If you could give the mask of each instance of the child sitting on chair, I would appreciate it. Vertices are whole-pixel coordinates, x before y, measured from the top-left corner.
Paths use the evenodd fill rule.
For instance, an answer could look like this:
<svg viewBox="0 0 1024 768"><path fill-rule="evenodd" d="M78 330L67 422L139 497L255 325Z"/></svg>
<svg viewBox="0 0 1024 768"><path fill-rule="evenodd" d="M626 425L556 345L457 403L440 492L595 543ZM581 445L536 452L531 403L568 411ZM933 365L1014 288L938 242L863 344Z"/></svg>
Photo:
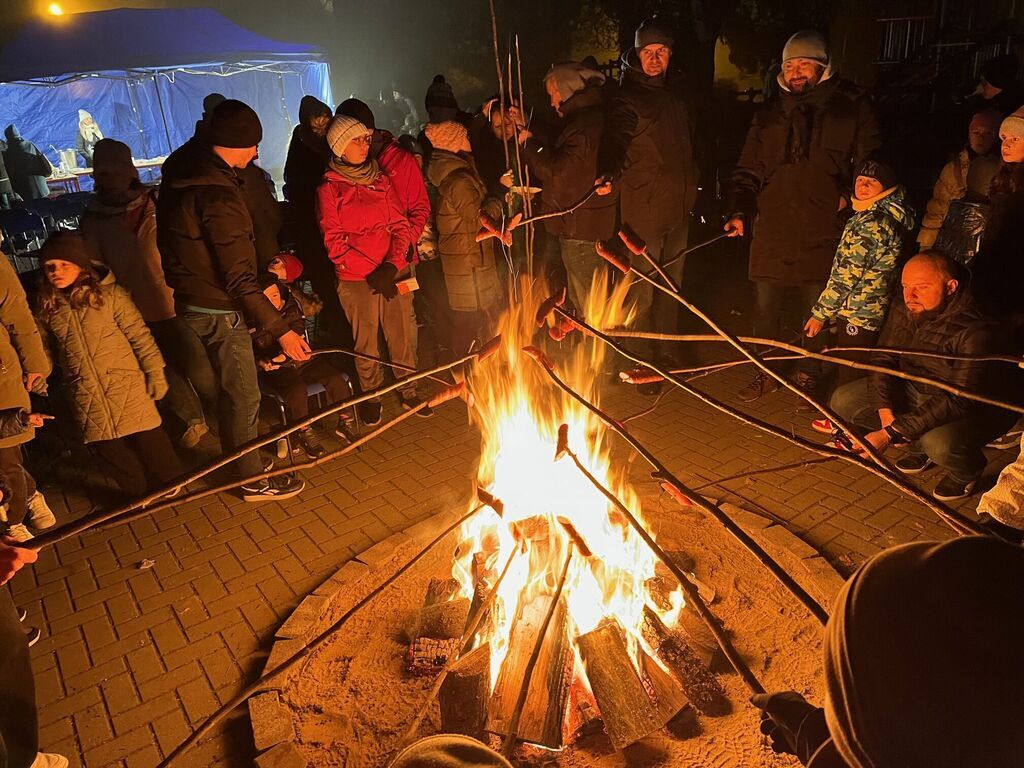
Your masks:
<svg viewBox="0 0 1024 768"><path fill-rule="evenodd" d="M261 388L277 395L283 402L286 419L290 423L306 420L310 413L308 384L320 384L325 388L327 407L336 404L350 395L351 389L343 374L322 357L316 357L304 363L294 364L283 354L277 341L267 332L255 331L253 335L254 352L260 370ZM301 334L305 332L305 317L298 302L287 288L272 274L261 274L259 284L268 300L280 313L291 329ZM296 432L296 449L300 449L313 459L321 458L327 452L310 426ZM343 438L347 437L338 420L328 417L337 426L336 433Z"/></svg>
<svg viewBox="0 0 1024 768"><path fill-rule="evenodd" d="M303 314L307 318L312 318L320 312L323 306L323 302L317 294L311 290L307 292L303 290L299 282L305 268L297 256L288 252L280 252L268 264L267 271L278 278L279 282L286 286L291 295L298 302Z"/></svg>

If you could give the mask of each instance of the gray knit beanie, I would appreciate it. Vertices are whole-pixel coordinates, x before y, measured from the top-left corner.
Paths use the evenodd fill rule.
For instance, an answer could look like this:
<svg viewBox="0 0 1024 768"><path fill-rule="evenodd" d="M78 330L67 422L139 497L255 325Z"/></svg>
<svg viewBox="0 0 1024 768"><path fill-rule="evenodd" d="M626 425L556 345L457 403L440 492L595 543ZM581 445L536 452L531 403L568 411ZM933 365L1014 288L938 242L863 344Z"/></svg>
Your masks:
<svg viewBox="0 0 1024 768"><path fill-rule="evenodd" d="M821 33L815 30L801 30L790 37L784 47L782 63L795 59L806 59L825 66L829 64L829 57L827 41Z"/></svg>
<svg viewBox="0 0 1024 768"><path fill-rule="evenodd" d="M649 45L660 44L672 49L674 44L674 40L671 34L658 17L654 17L644 20L637 29L635 35L635 47L637 51Z"/></svg>
<svg viewBox="0 0 1024 768"><path fill-rule="evenodd" d="M346 115L337 115L332 120L327 131L327 141L330 148L335 157L341 157L348 144L354 139L370 132L369 128L357 119Z"/></svg>

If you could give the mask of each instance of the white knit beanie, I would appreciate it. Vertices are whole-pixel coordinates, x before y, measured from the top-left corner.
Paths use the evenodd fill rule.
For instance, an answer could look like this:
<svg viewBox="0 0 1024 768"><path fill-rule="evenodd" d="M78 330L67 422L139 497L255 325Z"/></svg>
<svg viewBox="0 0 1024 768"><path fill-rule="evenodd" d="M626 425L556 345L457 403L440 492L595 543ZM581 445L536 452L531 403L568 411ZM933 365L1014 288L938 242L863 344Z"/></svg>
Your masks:
<svg viewBox="0 0 1024 768"><path fill-rule="evenodd" d="M1000 126L999 134L1001 139L1010 136L1020 138L1024 138L1024 107L1021 107L1003 120Z"/></svg>
<svg viewBox="0 0 1024 768"><path fill-rule="evenodd" d="M337 115L332 119L327 132L327 141L330 148L335 157L341 157L349 143L354 139L370 132L370 129L357 119L344 115Z"/></svg>

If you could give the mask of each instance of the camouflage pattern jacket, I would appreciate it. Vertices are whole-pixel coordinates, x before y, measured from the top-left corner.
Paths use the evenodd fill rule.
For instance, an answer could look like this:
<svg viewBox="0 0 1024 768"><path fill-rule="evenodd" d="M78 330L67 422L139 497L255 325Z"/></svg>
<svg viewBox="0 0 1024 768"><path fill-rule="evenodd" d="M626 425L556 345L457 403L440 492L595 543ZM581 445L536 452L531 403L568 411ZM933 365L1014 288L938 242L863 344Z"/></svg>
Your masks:
<svg viewBox="0 0 1024 768"><path fill-rule="evenodd" d="M828 282L812 311L812 315L823 322L837 316L862 329L872 331L880 329L885 318L890 299L891 283L906 237L914 225L914 214L907 201L902 187L897 187L892 193L874 202L868 209L855 213L846 224L836 252Z"/></svg>

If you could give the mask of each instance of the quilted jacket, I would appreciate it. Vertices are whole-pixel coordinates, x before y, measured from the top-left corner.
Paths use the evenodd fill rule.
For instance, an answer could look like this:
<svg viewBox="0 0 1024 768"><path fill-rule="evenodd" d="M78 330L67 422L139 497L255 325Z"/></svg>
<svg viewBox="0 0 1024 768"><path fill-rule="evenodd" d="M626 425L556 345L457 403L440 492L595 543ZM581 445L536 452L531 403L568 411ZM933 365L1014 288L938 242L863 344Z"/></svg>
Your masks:
<svg viewBox="0 0 1024 768"><path fill-rule="evenodd" d="M878 342L879 349L872 354L871 362L877 365L940 380L967 391L998 396L1006 396L1005 375L1001 379L989 363L893 354L882 349L888 347L932 352L977 355L1005 353L1008 349L1004 332L996 322L981 312L966 291L959 291L938 314L917 320L911 317L902 300L894 301ZM890 408L898 414L893 426L908 439L915 440L928 431L965 417L980 408L992 408L925 385L914 385L928 397L915 411L900 413L905 381L873 372L869 377L869 389L875 409Z"/></svg>
<svg viewBox="0 0 1024 768"><path fill-rule="evenodd" d="M30 405L29 396L24 384L24 375L26 371L41 373L48 377L51 370L38 330L29 308L24 290L10 262L4 254L0 254L0 409L28 409ZM8 437L0 437L0 448L14 446L31 440L35 430L28 428Z"/></svg>
<svg viewBox="0 0 1024 768"><path fill-rule="evenodd" d="M846 224L839 243L829 279L812 312L815 318L824 321L832 317L841 317L850 324L871 331L880 329L889 306L893 276L907 236L914 223L913 213L906 202L902 186L890 194L876 201L866 210L855 213Z"/></svg>
<svg viewBox="0 0 1024 768"><path fill-rule="evenodd" d="M40 326L62 372L62 379L74 417L86 443L109 440L156 428L162 423L154 399L148 394L147 381L151 384L160 399L167 391L163 359L142 317L125 290L114 282L113 274L101 267L103 304L99 308L85 307L75 310L63 296L54 312L40 317Z"/></svg>

